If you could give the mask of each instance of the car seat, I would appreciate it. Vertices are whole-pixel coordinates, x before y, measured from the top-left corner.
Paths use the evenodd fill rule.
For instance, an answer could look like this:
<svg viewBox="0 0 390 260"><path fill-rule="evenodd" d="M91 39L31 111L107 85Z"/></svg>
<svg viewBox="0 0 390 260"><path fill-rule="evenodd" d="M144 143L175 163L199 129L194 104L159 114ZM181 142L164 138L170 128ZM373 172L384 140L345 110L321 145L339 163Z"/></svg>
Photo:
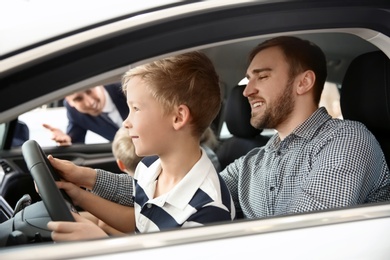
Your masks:
<svg viewBox="0 0 390 260"><path fill-rule="evenodd" d="M390 166L390 60L382 51L376 51L360 55L354 59L347 70L341 88L341 106L343 118L362 122L374 135L380 144L385 155L387 163Z"/></svg>
<svg viewBox="0 0 390 260"><path fill-rule="evenodd" d="M233 88L227 99L225 107L225 111L223 116L229 131L233 136L225 140L220 140L221 144L216 151L217 156L221 165L222 170L229 164L238 158L244 155L255 147L264 146L270 137L259 135L263 131L260 129L256 129L250 124L251 110L250 105L247 98L243 96L243 90L245 89L245 85L238 85Z"/></svg>

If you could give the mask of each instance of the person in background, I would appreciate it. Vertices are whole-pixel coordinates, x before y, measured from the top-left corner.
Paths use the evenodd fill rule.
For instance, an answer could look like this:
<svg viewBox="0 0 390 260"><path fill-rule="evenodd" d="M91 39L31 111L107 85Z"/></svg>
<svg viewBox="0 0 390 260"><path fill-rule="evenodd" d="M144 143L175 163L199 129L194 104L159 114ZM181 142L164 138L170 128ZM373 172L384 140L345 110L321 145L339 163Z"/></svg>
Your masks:
<svg viewBox="0 0 390 260"><path fill-rule="evenodd" d="M87 167L76 166L71 162L54 158L50 154L47 158L65 181L57 183L58 187L64 189L76 205L91 213L109 225L123 232L150 232L181 227L194 227L218 221L232 221L235 217L235 210L229 191L200 145L201 136L219 112L221 105L221 93L219 83L219 78L211 61L207 56L199 52L191 52L153 62L145 65L133 68L124 75L123 84L130 112L123 124L132 138L138 156L147 156L138 165L133 179L128 175L111 173L99 169L95 170ZM105 237L106 233L96 225L74 213L76 222L49 222L48 227L52 231L52 239L56 241ZM114 189L121 193L125 190L131 192L131 196L123 198L134 202L134 207L128 207L105 199L104 192ZM100 197L79 187L90 189L95 193L104 193Z"/></svg>
<svg viewBox="0 0 390 260"><path fill-rule="evenodd" d="M334 118L337 118L342 119L341 107L340 102L340 94L339 90L336 85L337 84L326 82L324 86L319 104L319 106L324 106L327 110L330 115Z"/></svg>
<svg viewBox="0 0 390 260"><path fill-rule="evenodd" d="M115 158L118 166L120 170L134 177L134 174L136 167L143 157L138 156L136 153L132 138L129 135L127 129L121 126L117 132L112 143L112 151Z"/></svg>
<svg viewBox="0 0 390 260"><path fill-rule="evenodd" d="M103 137L109 141L113 140L116 132L122 124L123 120L127 117L129 111L126 103L126 99L121 89L121 84L117 83L103 86L102 85L98 86L66 96L64 102L64 106L66 107L68 120L69 122L65 133L59 129L48 124L43 124L44 127L52 132L52 140L56 141L58 145L65 146L77 143L85 143L86 134L88 130L93 132Z"/></svg>

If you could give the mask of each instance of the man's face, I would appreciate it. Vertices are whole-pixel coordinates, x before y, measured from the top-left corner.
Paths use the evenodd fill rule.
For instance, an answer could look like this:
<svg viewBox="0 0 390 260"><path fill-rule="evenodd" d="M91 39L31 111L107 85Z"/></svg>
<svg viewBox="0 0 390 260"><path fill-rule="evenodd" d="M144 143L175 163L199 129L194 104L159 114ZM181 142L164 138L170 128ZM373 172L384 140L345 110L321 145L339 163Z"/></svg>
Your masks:
<svg viewBox="0 0 390 260"><path fill-rule="evenodd" d="M293 82L289 77L289 66L281 50L277 47L271 47L261 51L254 57L247 70L248 83L243 93L248 99L252 109L251 123L253 127L260 129L267 128L276 129L283 124L292 112L294 107L295 102Z"/></svg>
<svg viewBox="0 0 390 260"><path fill-rule="evenodd" d="M105 104L105 100L104 87L102 86L97 86L81 92L77 92L66 97L66 101L68 102L71 107L73 107L80 112L94 116L101 114Z"/></svg>

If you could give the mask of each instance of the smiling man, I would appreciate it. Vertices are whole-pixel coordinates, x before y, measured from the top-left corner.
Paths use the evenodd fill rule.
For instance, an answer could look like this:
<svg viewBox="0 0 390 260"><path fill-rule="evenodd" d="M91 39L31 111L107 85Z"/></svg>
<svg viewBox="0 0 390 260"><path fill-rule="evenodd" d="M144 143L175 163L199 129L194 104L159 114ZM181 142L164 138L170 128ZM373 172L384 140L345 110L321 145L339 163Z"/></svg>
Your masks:
<svg viewBox="0 0 390 260"><path fill-rule="evenodd" d="M48 124L43 124L43 126L52 132L52 139L62 146L69 145L73 143L84 143L87 131L89 130L105 138L111 142L114 138L115 134L128 114L128 109L125 97L121 89L121 84L110 84L112 85L98 86L82 91L74 93L65 97L64 104L67 110L67 116L69 121L66 133Z"/></svg>
<svg viewBox="0 0 390 260"><path fill-rule="evenodd" d="M389 170L382 151L376 139L364 125L358 122L336 119L332 119L324 107L319 108L319 102L327 74L325 56L319 47L310 42L293 37L277 37L260 44L252 51L249 57L250 62L247 72L248 83L242 94L247 97L252 109L251 124L257 128L275 128L277 132L264 147L254 149L228 166L220 173L231 193L237 209L245 218L256 218L348 206L379 201L390 200L390 189Z"/></svg>

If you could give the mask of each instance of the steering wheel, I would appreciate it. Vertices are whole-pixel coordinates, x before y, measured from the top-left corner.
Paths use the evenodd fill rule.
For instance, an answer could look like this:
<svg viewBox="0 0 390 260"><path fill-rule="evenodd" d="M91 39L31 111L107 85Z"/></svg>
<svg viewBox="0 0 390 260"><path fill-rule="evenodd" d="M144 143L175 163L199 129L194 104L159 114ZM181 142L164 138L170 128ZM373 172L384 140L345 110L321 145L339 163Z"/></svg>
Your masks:
<svg viewBox="0 0 390 260"><path fill-rule="evenodd" d="M27 140L22 146L22 153L28 168L37 186L45 206L50 216L53 221L69 221L73 222L75 221L70 211L77 212L70 198L63 189L59 190L54 181L60 181L59 175L48 160L46 155L35 140Z"/></svg>

